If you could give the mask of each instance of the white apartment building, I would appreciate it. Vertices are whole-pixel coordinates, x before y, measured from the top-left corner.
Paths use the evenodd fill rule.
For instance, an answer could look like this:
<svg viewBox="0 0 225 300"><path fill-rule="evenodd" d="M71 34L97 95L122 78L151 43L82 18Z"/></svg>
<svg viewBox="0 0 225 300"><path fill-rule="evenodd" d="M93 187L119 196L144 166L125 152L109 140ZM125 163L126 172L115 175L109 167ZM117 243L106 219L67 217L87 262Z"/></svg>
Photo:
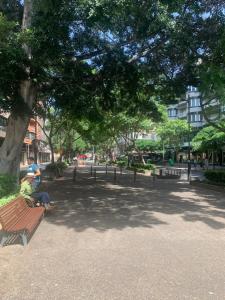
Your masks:
<svg viewBox="0 0 225 300"><path fill-rule="evenodd" d="M204 118L202 113L202 109L200 103L200 92L195 87L189 86L185 95L185 99L181 99L181 101L174 105L169 105L167 109L169 119L181 119L186 120L190 123L193 128L199 129L207 124ZM215 121L225 116L225 106L220 105L217 100L212 100L208 106L205 106L205 110L210 119Z"/></svg>
<svg viewBox="0 0 225 300"><path fill-rule="evenodd" d="M181 119L185 120L191 124L192 129L192 135L196 134L198 130L207 125L207 123L203 116L201 107L200 102L200 98L201 94L195 87L189 86L185 95L184 99L175 105L171 105L167 107L168 117L172 120L177 119ZM209 105L205 105L205 111L210 119L215 122L225 117L225 106L220 104L216 99L211 101ZM221 160L223 164L225 161L225 147L221 149ZM184 139L183 147L184 149L189 147L189 143ZM213 160L212 156L213 156L211 151L212 154L208 153L211 163ZM203 102L204 104L204 99ZM185 157L185 152L184 155Z"/></svg>
<svg viewBox="0 0 225 300"><path fill-rule="evenodd" d="M205 123L204 119L202 115L202 110L200 104L200 94L197 89L197 88L190 86L187 91L185 96L185 100L181 100L178 104L173 105L169 105L167 110L169 119L181 119L189 121L192 127L201 128ZM190 108L190 112L188 112L189 110Z"/></svg>

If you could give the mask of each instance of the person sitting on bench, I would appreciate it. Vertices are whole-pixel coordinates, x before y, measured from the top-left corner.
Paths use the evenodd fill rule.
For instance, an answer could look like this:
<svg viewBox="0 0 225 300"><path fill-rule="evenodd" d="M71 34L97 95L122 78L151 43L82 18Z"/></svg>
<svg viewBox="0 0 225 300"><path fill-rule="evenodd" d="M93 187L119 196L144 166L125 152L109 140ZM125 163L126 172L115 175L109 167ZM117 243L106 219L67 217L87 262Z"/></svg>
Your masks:
<svg viewBox="0 0 225 300"><path fill-rule="evenodd" d="M26 175L21 181L20 194L26 199L33 201L37 204L39 203L43 206L44 206L46 210L51 210L54 206L52 205L53 203L50 198L49 194L46 192L36 192L34 188L32 182L33 184L34 177L32 176Z"/></svg>

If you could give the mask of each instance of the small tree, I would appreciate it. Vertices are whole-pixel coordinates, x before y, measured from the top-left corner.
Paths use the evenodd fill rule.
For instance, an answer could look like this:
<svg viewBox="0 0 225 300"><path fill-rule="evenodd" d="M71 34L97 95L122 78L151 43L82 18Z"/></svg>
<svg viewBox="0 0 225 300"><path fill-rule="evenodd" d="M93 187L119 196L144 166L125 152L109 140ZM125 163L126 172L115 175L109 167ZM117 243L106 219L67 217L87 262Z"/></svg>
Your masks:
<svg viewBox="0 0 225 300"><path fill-rule="evenodd" d="M178 119L176 120L169 120L165 122L158 126L156 130L159 136L164 149L166 147L173 148L175 153L181 148L183 141L184 143L184 138L188 136L189 131L189 127L187 121Z"/></svg>
<svg viewBox="0 0 225 300"><path fill-rule="evenodd" d="M224 148L225 144L225 133L220 131L216 129L212 126L208 126L199 131L192 141L192 146L194 150L207 153L207 155L210 150L212 153L212 162L214 162L214 152L216 151L220 151L223 146Z"/></svg>
<svg viewBox="0 0 225 300"><path fill-rule="evenodd" d="M154 152L161 149L161 146L159 141L151 140L137 140L135 144L136 144L136 146L140 151L147 152Z"/></svg>

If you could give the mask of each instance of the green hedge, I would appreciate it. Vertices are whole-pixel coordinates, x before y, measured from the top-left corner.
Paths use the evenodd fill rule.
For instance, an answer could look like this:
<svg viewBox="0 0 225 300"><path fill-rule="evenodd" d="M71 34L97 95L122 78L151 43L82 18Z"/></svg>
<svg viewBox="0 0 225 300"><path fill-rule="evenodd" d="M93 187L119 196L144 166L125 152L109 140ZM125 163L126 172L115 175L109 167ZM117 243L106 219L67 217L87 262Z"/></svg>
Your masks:
<svg viewBox="0 0 225 300"><path fill-rule="evenodd" d="M206 179L212 182L223 184L225 185L225 170L207 170L207 172L206 170L204 174L206 178Z"/></svg>
<svg viewBox="0 0 225 300"><path fill-rule="evenodd" d="M145 169L141 168L136 168L138 167L130 166L132 167L127 167L128 170L135 171L138 173L145 173Z"/></svg>
<svg viewBox="0 0 225 300"><path fill-rule="evenodd" d="M139 163L133 163L132 166L133 167L140 169L147 170L154 170L155 168L156 167L152 164L146 164L146 165Z"/></svg>
<svg viewBox="0 0 225 300"><path fill-rule="evenodd" d="M106 160L105 159L101 159L100 158L99 163L103 163L101 164L106 163Z"/></svg>
<svg viewBox="0 0 225 300"><path fill-rule="evenodd" d="M15 198L16 198L17 194L19 190L19 187L17 183L17 178L13 176L9 175L0 175L0 206L2 206L6 204Z"/></svg>
<svg viewBox="0 0 225 300"><path fill-rule="evenodd" d="M4 197L9 196L11 194L13 194L18 190L17 179L15 176L7 175L0 175L0 199Z"/></svg>
<svg viewBox="0 0 225 300"><path fill-rule="evenodd" d="M116 160L116 164L120 167L124 167L128 165L128 158L125 156L121 157L120 157Z"/></svg>
<svg viewBox="0 0 225 300"><path fill-rule="evenodd" d="M125 161L117 161L117 165L120 167L125 167L127 164L127 162Z"/></svg>
<svg viewBox="0 0 225 300"><path fill-rule="evenodd" d="M8 203L14 199L18 196L17 192L16 194L14 194L4 197L0 199L0 207Z"/></svg>

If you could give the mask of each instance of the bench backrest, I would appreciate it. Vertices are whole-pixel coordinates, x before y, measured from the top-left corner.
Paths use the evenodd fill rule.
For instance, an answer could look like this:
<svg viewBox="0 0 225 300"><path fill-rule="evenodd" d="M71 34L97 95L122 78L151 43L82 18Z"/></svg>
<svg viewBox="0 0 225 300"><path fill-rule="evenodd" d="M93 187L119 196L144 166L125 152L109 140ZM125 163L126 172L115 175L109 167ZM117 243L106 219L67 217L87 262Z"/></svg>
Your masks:
<svg viewBox="0 0 225 300"><path fill-rule="evenodd" d="M11 227L9 226L17 223L17 222L20 218L29 208L24 198L20 196L14 200L0 208L0 221L3 230L9 227Z"/></svg>

